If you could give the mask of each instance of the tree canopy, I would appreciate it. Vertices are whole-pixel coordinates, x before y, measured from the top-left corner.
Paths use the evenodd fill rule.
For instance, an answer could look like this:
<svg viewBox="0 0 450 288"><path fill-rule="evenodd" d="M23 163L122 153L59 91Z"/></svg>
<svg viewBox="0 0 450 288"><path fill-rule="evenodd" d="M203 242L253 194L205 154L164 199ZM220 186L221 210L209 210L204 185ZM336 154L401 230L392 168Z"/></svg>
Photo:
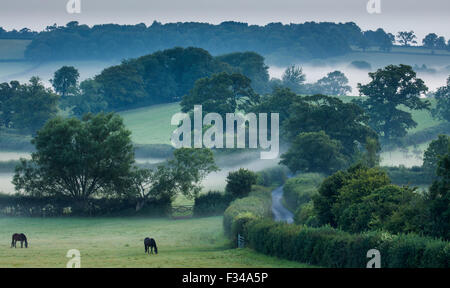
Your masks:
<svg viewBox="0 0 450 288"><path fill-rule="evenodd" d="M226 179L226 186L225 191L231 195L235 198L240 198L248 196L251 190L252 185L256 184L257 179L257 175L253 172L249 170L241 168L239 170L230 172L229 173Z"/></svg>
<svg viewBox="0 0 450 288"><path fill-rule="evenodd" d="M366 98L355 101L365 109L370 117L369 124L384 140L388 142L396 138L405 136L408 129L416 127L417 123L412 118L411 113L401 110L399 106L402 105L412 110L418 110L429 109L430 105L429 101L420 99L421 95L429 90L425 85L423 80L417 77L411 66L401 64L400 66L391 65L368 74L372 81L366 85L358 84L360 95L366 96Z"/></svg>
<svg viewBox="0 0 450 288"><path fill-rule="evenodd" d="M224 72L222 73L215 74L210 77L197 80L194 86L188 94L184 96L180 104L183 112L188 112L193 111L195 105L202 105L203 113L209 113L211 112L218 113L223 116L227 113L234 113L237 109L242 110L248 110L259 101L259 96L252 90L250 79L241 74L236 73L230 74Z"/></svg>
<svg viewBox="0 0 450 288"><path fill-rule="evenodd" d="M348 159L342 152L343 148L340 142L332 139L322 131L318 132L300 133L294 140L291 146L287 152L281 155L281 159L280 163L286 165L293 173L300 172L317 172L326 174L330 174L339 170L346 166Z"/></svg>
<svg viewBox="0 0 450 288"><path fill-rule="evenodd" d="M26 50L25 55L27 59L44 61L49 60L78 60L96 59L119 60L134 57L177 46L182 47L196 46L206 49L215 55L229 53L237 51L253 51L259 54L282 60L321 58L342 55L351 51L350 45L354 45L358 40L364 36L360 28L354 23L321 23L309 22L301 24L290 24L272 23L262 26L230 21L215 25L206 23L184 22L163 24L155 21L152 25L147 26L143 23L132 25L102 24L91 27L73 21L64 26L51 26L34 36L33 40Z"/></svg>
<svg viewBox="0 0 450 288"><path fill-rule="evenodd" d="M0 83L0 127L13 128L28 132L35 133L48 120L56 116L59 97L48 88L43 85L38 77L32 77L28 83L21 84L17 81L12 81L9 83Z"/></svg>
<svg viewBox="0 0 450 288"><path fill-rule="evenodd" d="M290 105L289 116L283 124L286 138L292 141L296 138L299 133L306 132L316 132L323 131L331 138L340 141L343 147L343 153L351 158L356 150L358 143L364 144L367 137L378 139L376 133L367 125L369 120L363 109L357 105L352 103L344 103L339 98L322 95L315 95L313 96L296 96Z"/></svg>
<svg viewBox="0 0 450 288"><path fill-rule="evenodd" d="M251 52L235 53L214 57L202 48L175 48L161 51L134 59L124 61L119 65L106 68L92 79L85 80L79 86L76 93L66 98L64 107L70 107L76 116L87 112L116 111L162 103L167 103L180 101L182 96L188 94L197 80L211 76L215 74L225 72L231 74L239 74L245 76L246 85L260 93L268 90L268 72L262 56Z"/></svg>
<svg viewBox="0 0 450 288"><path fill-rule="evenodd" d="M435 108L432 109L432 113L435 118L446 120L444 121L450 122L450 75L447 79L447 83L446 86L441 87L436 91L435 95L436 103L437 101Z"/></svg>
<svg viewBox="0 0 450 288"><path fill-rule="evenodd" d="M78 201L86 201L95 194L107 194L114 190L114 186L119 186L122 180L128 176L134 160L134 152L130 137L131 132L125 128L122 120L117 114L102 114L95 115L87 114L80 120L76 118L65 118L58 117L51 120L40 130L32 141L36 149L32 156L31 160L22 160L16 171L13 181L18 191L38 196L49 195L56 196L61 195L70 197Z"/></svg>

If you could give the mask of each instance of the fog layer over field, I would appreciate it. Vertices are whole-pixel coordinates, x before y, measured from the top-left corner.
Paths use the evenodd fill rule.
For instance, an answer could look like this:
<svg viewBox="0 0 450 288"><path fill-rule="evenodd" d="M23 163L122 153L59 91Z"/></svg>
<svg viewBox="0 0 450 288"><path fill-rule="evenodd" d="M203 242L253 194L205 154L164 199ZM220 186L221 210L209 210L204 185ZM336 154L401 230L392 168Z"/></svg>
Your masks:
<svg viewBox="0 0 450 288"><path fill-rule="evenodd" d="M13 174L11 173L0 173L0 193L5 193L10 194L15 192L14 187L14 186L11 182L13 178Z"/></svg>
<svg viewBox="0 0 450 288"><path fill-rule="evenodd" d="M351 95L358 96L359 92L357 88L358 83L366 84L371 81L367 73L374 71L383 66L376 66L372 64L372 68L371 71L358 69L350 67L349 63L342 62L333 64L323 65L305 64L299 63L295 64L301 67L306 75L306 83L313 83L324 77L329 73L338 70L344 73L349 80L349 84L352 89ZM431 64L426 64L428 68L432 68L436 69L437 73L417 72L418 77L425 81L425 83L430 90L431 91L435 91L436 89L445 85L446 81L450 74L450 70L447 70L447 65L450 65L450 57L446 57L448 62L445 66L440 65L432 66L428 66ZM286 67L270 66L269 71L270 77L279 78L280 80ZM422 66L421 62L417 61L417 66Z"/></svg>
<svg viewBox="0 0 450 288"><path fill-rule="evenodd" d="M50 87L51 85L49 80L53 78L54 72L63 66L74 66L79 70L80 76L80 81L90 78L100 73L103 69L120 63L101 61L59 61L55 62L40 63L24 62L10 62L0 63L0 82L9 82L13 80L17 80L21 82L27 82L32 76L38 76L42 81L46 87Z"/></svg>

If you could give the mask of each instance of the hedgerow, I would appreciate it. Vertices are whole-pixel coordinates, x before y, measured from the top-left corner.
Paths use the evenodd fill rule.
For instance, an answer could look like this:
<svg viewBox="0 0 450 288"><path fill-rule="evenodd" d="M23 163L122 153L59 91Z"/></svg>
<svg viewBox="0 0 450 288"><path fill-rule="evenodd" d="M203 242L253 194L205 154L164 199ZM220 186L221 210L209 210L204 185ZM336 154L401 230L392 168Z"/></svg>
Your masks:
<svg viewBox="0 0 450 288"><path fill-rule="evenodd" d="M450 264L450 243L445 241L411 234L407 235L393 235L382 232L372 232L357 234L353 234L329 227L313 228L297 225L278 223L271 220L256 220L247 221L244 227L243 232L247 245L259 252L269 255L319 266L341 268L364 268L369 260L366 254L371 249L379 249L381 256L381 267L386 268L423 268L427 267L442 268L448 268Z"/></svg>

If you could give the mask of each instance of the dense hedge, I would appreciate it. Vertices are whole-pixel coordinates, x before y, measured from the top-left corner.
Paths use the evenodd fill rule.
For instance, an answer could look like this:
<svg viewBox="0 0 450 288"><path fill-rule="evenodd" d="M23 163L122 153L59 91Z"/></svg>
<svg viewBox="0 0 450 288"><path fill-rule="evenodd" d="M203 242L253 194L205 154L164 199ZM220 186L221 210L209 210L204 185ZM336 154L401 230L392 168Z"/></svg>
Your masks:
<svg viewBox="0 0 450 288"><path fill-rule="evenodd" d="M223 223L225 235L234 240L236 236L237 232L241 231L241 226L247 222L243 219L252 219L268 217L272 217L271 210L271 187L253 186L251 191L248 197L237 199L233 201L224 213ZM237 225L238 222L241 225Z"/></svg>
<svg viewBox="0 0 450 288"><path fill-rule="evenodd" d="M203 216L222 215L229 205L233 199L231 195L215 191L211 191L206 194L201 195L195 199L193 210L193 213L195 217Z"/></svg>
<svg viewBox="0 0 450 288"><path fill-rule="evenodd" d="M90 199L88 203L75 202L72 198L64 197L38 197L18 195L10 195L0 194L0 215L7 216L47 217L70 216L102 216L125 215L143 215L162 216L169 213L171 205L170 199L163 199L156 201L148 201L144 208L136 213L136 201L132 199L106 198L98 199Z"/></svg>
<svg viewBox="0 0 450 288"><path fill-rule="evenodd" d="M328 227L316 228L309 228L297 225L277 223L270 220L248 220L244 226L243 231L247 245L259 252L269 255L319 266L341 268L364 268L369 260L366 256L367 251L371 249L379 249L381 256L381 267L386 268L420 268L425 267L448 268L450 264L450 243L414 235L400 235L396 236L379 232L373 232L362 234L352 234Z"/></svg>
<svg viewBox="0 0 450 288"><path fill-rule="evenodd" d="M287 176L289 172L288 168L284 166L275 166L277 167L268 168L258 172L257 173L258 178L257 179L257 185L266 186L264 187L276 186L280 186L284 184L287 179Z"/></svg>
<svg viewBox="0 0 450 288"><path fill-rule="evenodd" d="M292 211L296 211L300 207L306 204L310 201L312 196L317 193L317 188L323 180L323 176L319 174L313 173L306 173L287 180L283 188L283 195L287 208Z"/></svg>

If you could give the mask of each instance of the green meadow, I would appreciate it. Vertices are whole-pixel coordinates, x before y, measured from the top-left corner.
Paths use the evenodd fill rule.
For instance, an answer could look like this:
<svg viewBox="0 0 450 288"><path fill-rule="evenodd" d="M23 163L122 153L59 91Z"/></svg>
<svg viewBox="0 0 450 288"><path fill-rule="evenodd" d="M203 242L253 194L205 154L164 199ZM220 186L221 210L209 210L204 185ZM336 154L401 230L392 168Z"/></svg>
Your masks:
<svg viewBox="0 0 450 288"><path fill-rule="evenodd" d="M0 267L49 267L64 268L70 259L65 256L69 249L79 249L81 256L81 267L198 267L241 267L245 268L256 267L293 268L312 267L308 265L267 256L257 253L250 249L235 249L223 234L222 217L210 217L179 220L139 218L0 218ZM28 238L29 248L10 248L11 234L25 232ZM156 240L158 247L158 255L145 255L143 241L145 237L151 237Z"/></svg>

